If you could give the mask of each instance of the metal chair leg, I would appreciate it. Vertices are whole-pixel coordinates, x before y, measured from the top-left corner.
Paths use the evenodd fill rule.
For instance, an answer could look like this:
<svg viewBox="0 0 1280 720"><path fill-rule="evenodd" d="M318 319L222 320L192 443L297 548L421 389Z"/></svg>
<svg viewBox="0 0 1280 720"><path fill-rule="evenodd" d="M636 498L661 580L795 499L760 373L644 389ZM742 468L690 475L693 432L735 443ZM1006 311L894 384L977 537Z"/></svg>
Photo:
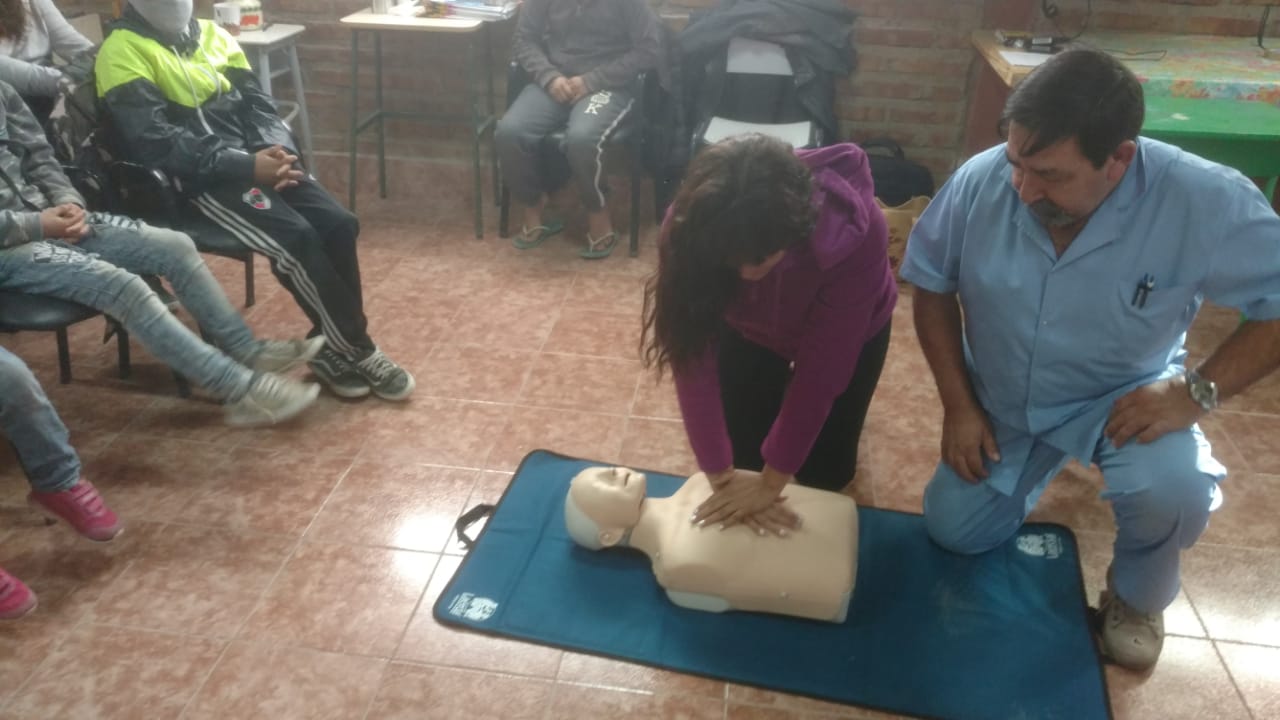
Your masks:
<svg viewBox="0 0 1280 720"><path fill-rule="evenodd" d="M251 253L245 260L244 278L245 284L245 308L251 307L256 303L255 284L255 258Z"/></svg>
<svg viewBox="0 0 1280 720"><path fill-rule="evenodd" d="M68 335L65 327L55 330L59 368L59 378L61 384L66 384L70 382L72 377L69 353L69 348Z"/></svg>
<svg viewBox="0 0 1280 720"><path fill-rule="evenodd" d="M639 147L633 146L630 159L630 180L631 188L630 209L629 254L633 258L638 256L639 242L641 185L642 181L642 152Z"/></svg>
<svg viewBox="0 0 1280 720"><path fill-rule="evenodd" d="M500 238L505 238L509 237L510 190L504 183L500 189L499 210L499 229L498 233Z"/></svg>

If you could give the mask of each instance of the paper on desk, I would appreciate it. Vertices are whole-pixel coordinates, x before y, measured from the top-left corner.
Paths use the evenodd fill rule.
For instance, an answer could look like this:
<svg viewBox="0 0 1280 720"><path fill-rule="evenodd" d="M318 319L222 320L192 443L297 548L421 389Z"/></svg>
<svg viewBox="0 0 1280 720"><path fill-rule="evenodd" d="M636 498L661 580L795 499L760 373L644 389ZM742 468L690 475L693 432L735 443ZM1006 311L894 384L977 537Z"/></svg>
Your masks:
<svg viewBox="0 0 1280 720"><path fill-rule="evenodd" d="M999 52L1002 58L1011 65L1016 66L1033 67L1038 66L1047 60L1052 55L1046 54L1007 50L1000 50Z"/></svg>

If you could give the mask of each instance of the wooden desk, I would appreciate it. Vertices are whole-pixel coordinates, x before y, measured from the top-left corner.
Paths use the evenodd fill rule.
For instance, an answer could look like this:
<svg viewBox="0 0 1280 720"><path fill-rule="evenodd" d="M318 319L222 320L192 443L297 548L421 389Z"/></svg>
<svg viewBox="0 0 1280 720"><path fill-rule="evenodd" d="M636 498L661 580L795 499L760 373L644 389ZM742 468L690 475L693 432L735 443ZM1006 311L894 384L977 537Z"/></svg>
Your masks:
<svg viewBox="0 0 1280 720"><path fill-rule="evenodd" d="M1083 35L1078 44L1105 50L1122 59L1142 82L1148 110L1142 134L1176 145L1211 160L1233 167L1250 177L1267 178L1266 195L1273 199L1280 170L1280 62L1264 57L1251 38L1102 32ZM1035 68L1010 64L999 52L1003 47L990 29L973 32L972 43L982 59L988 79L992 73L1009 88L1024 78ZM989 91L980 104L975 91L965 148L971 153L999 142L993 131L1001 108L993 106Z"/></svg>
<svg viewBox="0 0 1280 720"><path fill-rule="evenodd" d="M483 237L482 186L480 159L480 147L484 134L490 134L490 158L495 200L498 196L498 177L496 149L492 144L492 131L496 124L490 21L468 18L432 18L373 13L369 8L341 18L340 22L350 28L352 33L351 58L349 157L349 206L354 212L356 205L357 142L359 134L371 126L377 127L377 146L380 197L386 198L385 120L389 118L422 121L469 122L473 131L472 146L475 233L477 238ZM382 32L446 33L465 36L467 43L465 70L470 116L461 118L418 112L385 111L383 101L382 74ZM359 116L359 35L361 31L371 31L374 36L375 76L375 110L362 120ZM486 112L480 109L475 77L477 35L481 36L486 88Z"/></svg>

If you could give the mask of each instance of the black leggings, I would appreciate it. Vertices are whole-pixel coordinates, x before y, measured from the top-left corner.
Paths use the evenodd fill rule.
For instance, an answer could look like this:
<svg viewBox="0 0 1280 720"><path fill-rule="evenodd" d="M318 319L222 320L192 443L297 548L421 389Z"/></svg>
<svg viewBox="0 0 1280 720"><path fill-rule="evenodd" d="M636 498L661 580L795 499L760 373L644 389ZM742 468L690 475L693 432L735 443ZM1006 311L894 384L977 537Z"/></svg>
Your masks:
<svg viewBox="0 0 1280 720"><path fill-rule="evenodd" d="M733 330L727 330L721 337L719 356L721 396L732 446L734 467L760 471L765 464L760 449L778 414L791 376L791 362L770 350L749 341ZM891 322L886 322L885 326L863 346L849 386L834 400L829 414L805 462L796 475L801 485L839 491L851 481L856 470L859 439L869 405L885 361L891 332Z"/></svg>

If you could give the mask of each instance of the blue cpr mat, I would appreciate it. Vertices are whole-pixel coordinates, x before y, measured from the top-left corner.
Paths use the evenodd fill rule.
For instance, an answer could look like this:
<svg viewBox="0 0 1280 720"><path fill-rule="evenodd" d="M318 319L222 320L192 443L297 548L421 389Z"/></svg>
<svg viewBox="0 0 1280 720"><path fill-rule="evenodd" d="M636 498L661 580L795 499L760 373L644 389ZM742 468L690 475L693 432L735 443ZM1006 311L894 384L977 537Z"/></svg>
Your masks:
<svg viewBox="0 0 1280 720"><path fill-rule="evenodd" d="M1074 536L1062 526L1028 523L1011 542L982 556L959 556L940 549L927 538L922 516L868 508L859 509L859 562L854 596L846 623L836 624L741 612L715 614L679 608L668 600L641 552L623 547L593 552L576 546L564 528L563 503L571 478L583 468L606 464L535 451L525 458L489 521L433 609L437 621L479 631L758 687L925 718L1094 720L1112 717L1101 662L1094 646ZM648 496L669 496L685 479L648 472Z"/></svg>

